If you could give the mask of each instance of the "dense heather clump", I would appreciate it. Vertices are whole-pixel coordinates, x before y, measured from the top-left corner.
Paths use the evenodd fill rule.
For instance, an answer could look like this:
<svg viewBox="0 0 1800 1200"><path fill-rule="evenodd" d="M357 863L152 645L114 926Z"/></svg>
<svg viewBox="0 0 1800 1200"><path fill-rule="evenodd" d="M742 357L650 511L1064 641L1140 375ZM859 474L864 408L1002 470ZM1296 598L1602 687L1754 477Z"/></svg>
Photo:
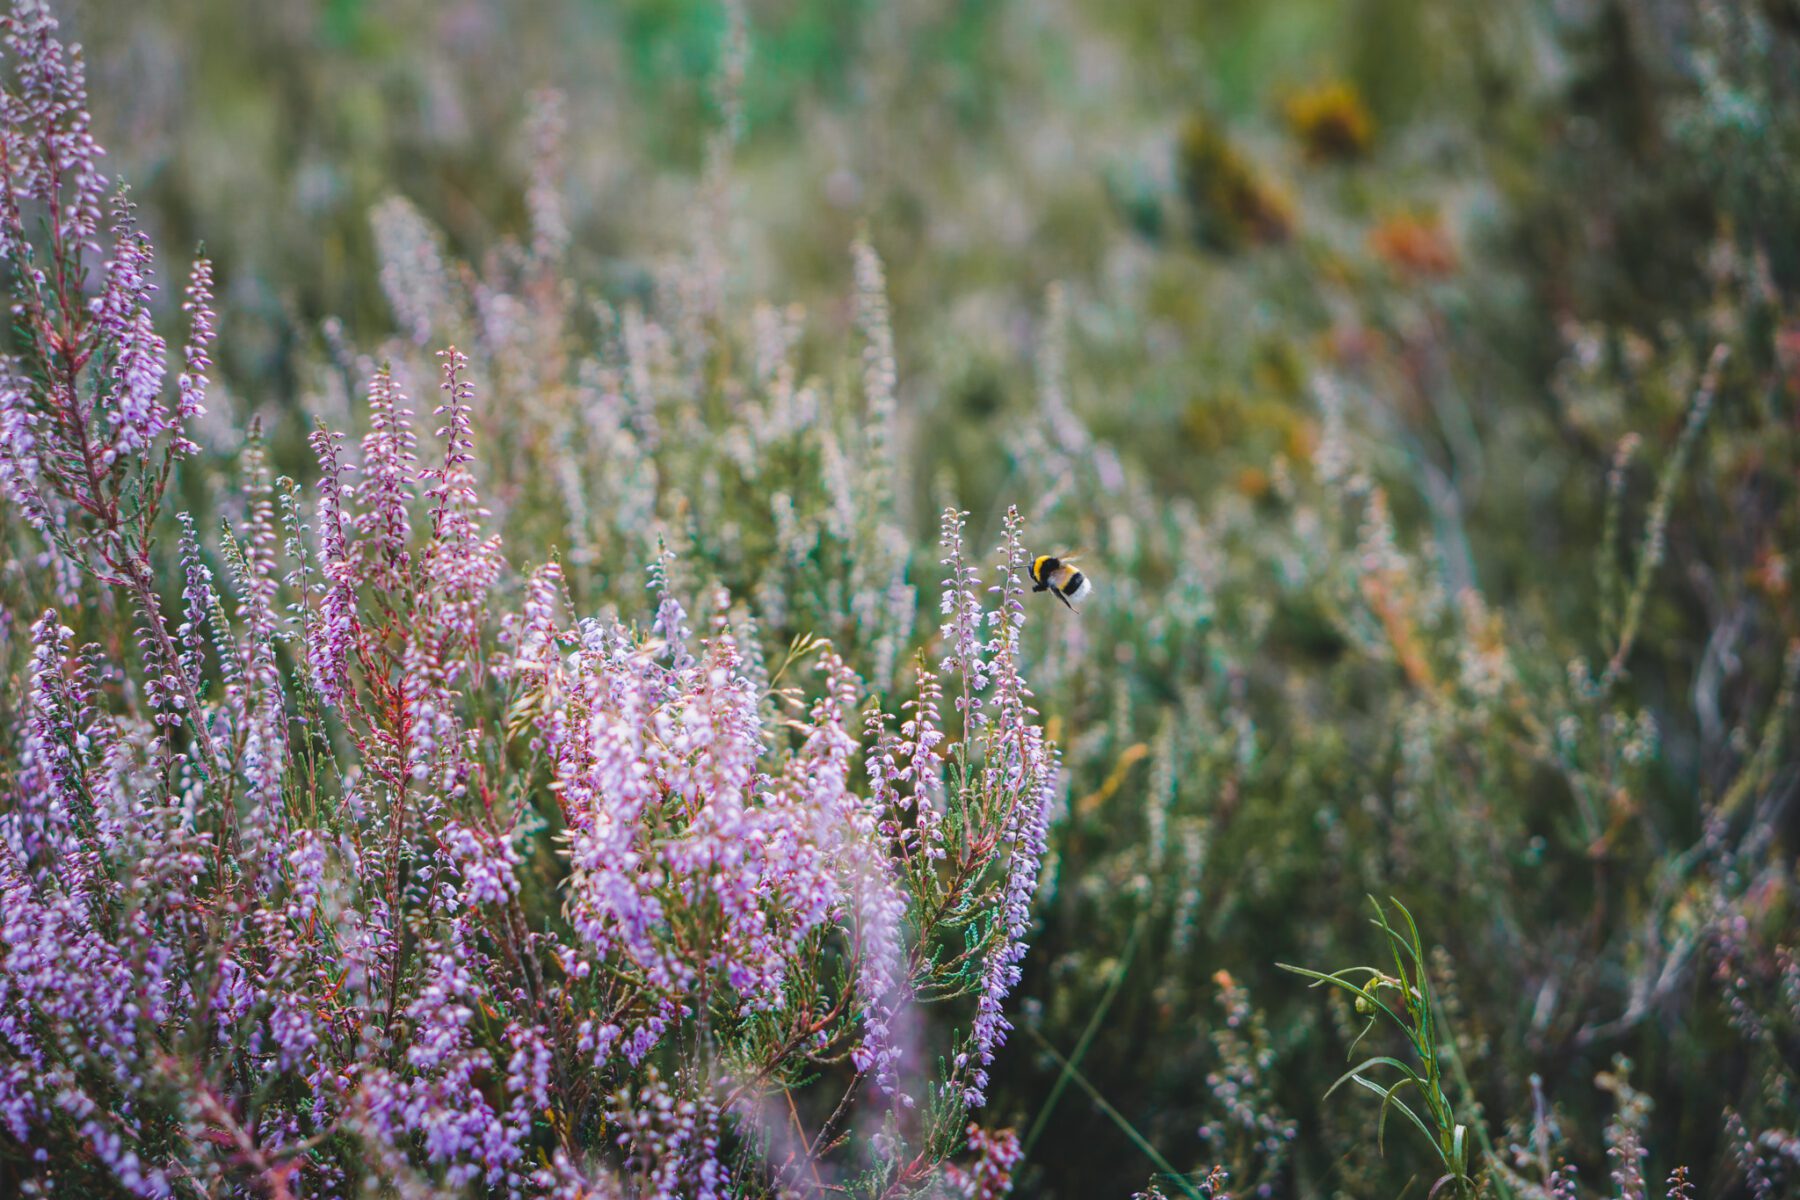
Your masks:
<svg viewBox="0 0 1800 1200"><path fill-rule="evenodd" d="M439 352L435 431L421 435L400 363L368 364L360 454L342 429L313 430L314 483L274 479L264 438L252 427L216 541L176 498L212 367L211 267L195 265L183 307L192 326L172 404L152 308L154 256L121 190L112 202L112 251L92 299L83 287L100 236L98 150L89 138L80 63L41 6L21 3L8 18L1 232L21 333L6 374L4 456L10 546L48 587L9 591L23 651L0 780L0 1105L9 1180L29 1194L350 1196L375 1183L403 1192L720 1197L833 1177L876 1191L1005 1189L1010 1135L964 1137L1017 984L1058 769L1021 675L1020 519L1008 518L997 611L983 612L977 570L952 546L957 617L974 629L946 667L969 711L992 689L991 719L942 725L939 678L924 665L898 741L874 692L830 641L802 638L771 674L750 616L723 588L698 588L701 636L681 600L686 530L594 509L571 518L639 538L654 597L650 621L581 597L555 558L522 575L511 563L484 480L482 384L508 368L451 347ZM601 452L639 457L661 412L651 362L630 358L627 376L575 374L562 416L618 438ZM884 552L845 644L872 644L885 674L913 628L890 517L837 535ZM876 425L892 423L893 379L878 261L861 249ZM913 1009L967 997L973 1025L933 1048ZM668 334L629 312L619 328L632 356L662 354ZM477 341L529 332L493 326L508 297L482 290ZM766 414L732 436L780 440L808 431ZM881 1135L844 1147L837 1132L867 1109ZM437 332L427 305L409 330L424 342ZM792 389L789 367L774 365L771 391ZM562 240L545 229L532 252L548 256Z"/></svg>

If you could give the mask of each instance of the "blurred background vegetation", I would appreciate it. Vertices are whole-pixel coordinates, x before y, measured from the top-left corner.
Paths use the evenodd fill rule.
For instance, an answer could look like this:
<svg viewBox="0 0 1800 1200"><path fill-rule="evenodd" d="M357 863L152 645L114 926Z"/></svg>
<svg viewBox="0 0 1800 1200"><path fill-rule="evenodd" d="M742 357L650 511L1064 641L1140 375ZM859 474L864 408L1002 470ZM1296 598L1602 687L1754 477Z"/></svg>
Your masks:
<svg viewBox="0 0 1800 1200"><path fill-rule="evenodd" d="M1398 896L1418 917L1455 1052L1450 1099L1517 1175L1489 1185L1528 1196L1564 1160L1602 1195L1622 1137L1641 1138L1656 1176L1687 1163L1702 1195L1790 1195L1800 1176L1800 977L1796 949L1792 557L1800 545L1800 9L1790 0L1216 0L749 0L742 84L729 89L728 13L712 0L67 2L61 15L87 50L98 134L167 255L204 243L222 283L221 371L231 423L261 416L280 470L307 475L303 438L340 347L410 338L384 285L377 207L401 197L481 272L529 235L529 185L547 171L567 206L566 279L615 307L652 300L660 263L716 231L730 298L807 306L802 363L832 384L857 371L850 245L863 230L885 261L899 363L902 497L916 541L910 581L931 593L933 513L946 502L973 510L983 546L1016 501L1042 551L1079 548L1101 592L1078 621L1046 606L1032 622L1030 675L1064 746L1069 785L1024 986L1027 1016L1002 1060L990 1118L1028 1135L1025 1195L1127 1195L1158 1168L1042 1047L1079 1055L1081 1076L1179 1172L1226 1164L1240 1195L1424 1195L1435 1175L1429 1146L1392 1120L1380 1153L1372 1097L1325 1093L1361 1024L1347 1005L1276 969L1278 960L1326 969L1386 959L1365 896ZM562 94L559 158L529 133L545 88ZM707 167L715 130L738 129L728 169ZM763 616L777 645L804 619Z"/></svg>

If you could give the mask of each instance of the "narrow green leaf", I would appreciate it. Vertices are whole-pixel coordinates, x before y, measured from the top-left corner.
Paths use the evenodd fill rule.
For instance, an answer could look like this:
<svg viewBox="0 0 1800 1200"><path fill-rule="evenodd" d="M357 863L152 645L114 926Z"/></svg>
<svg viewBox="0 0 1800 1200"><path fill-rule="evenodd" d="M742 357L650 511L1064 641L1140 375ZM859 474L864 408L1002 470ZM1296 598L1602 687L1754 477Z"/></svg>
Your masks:
<svg viewBox="0 0 1800 1200"><path fill-rule="evenodd" d="M1391 1009L1373 992L1340 977L1349 971L1367 971L1378 976L1382 973L1372 968L1356 967L1334 974L1326 974L1277 962L1277 968L1315 980L1314 986L1324 983L1328 983L1367 1001L1389 1017L1403 1031L1410 1030L1410 1025Z"/></svg>
<svg viewBox="0 0 1800 1200"><path fill-rule="evenodd" d="M1378 1124L1378 1148L1384 1154L1383 1137L1387 1110L1390 1105L1404 1114L1436 1149L1436 1140L1431 1131L1417 1114L1394 1094L1399 1088L1412 1081L1403 1079L1390 1088L1385 1089L1378 1084L1358 1076L1355 1081L1383 1099L1383 1104Z"/></svg>
<svg viewBox="0 0 1800 1200"><path fill-rule="evenodd" d="M1156 1150L1154 1146L1129 1121L1108 1102L1091 1083L1034 1028L1026 1025L1026 1032L1068 1072L1069 1076L1089 1097L1100 1110L1167 1176L1174 1180L1190 1200L1205 1200L1204 1196Z"/></svg>
<svg viewBox="0 0 1800 1200"><path fill-rule="evenodd" d="M1324 1097L1328 1098L1343 1084L1354 1078L1360 1078L1365 1070L1372 1066L1381 1065L1391 1066L1406 1076L1410 1077L1416 1082L1420 1082L1415 1071L1400 1061L1388 1056L1375 1056L1359 1064L1339 1077L1324 1093Z"/></svg>

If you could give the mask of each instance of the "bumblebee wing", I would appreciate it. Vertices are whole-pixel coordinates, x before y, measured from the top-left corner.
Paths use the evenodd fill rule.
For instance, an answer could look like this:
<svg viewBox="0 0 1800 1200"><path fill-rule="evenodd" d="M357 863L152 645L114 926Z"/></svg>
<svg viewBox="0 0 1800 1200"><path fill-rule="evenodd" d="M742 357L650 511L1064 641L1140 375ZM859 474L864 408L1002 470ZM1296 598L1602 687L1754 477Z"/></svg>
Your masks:
<svg viewBox="0 0 1800 1200"><path fill-rule="evenodd" d="M1049 580L1052 586L1061 591L1072 577L1080 574L1075 565L1079 559L1079 552L1063 552L1050 561L1056 564Z"/></svg>

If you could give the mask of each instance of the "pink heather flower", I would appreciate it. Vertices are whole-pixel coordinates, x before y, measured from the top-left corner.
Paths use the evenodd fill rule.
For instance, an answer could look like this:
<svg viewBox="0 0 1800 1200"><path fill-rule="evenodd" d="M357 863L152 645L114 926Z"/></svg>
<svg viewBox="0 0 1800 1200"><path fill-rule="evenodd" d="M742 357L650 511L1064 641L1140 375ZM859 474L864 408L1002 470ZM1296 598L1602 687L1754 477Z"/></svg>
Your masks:
<svg viewBox="0 0 1800 1200"><path fill-rule="evenodd" d="M31 636L33 649L27 726L58 797L68 813L79 813L86 807L85 780L73 747L79 744L75 715L68 700L63 667L69 656L74 631L62 624L54 610L48 610L32 625Z"/></svg>
<svg viewBox="0 0 1800 1200"><path fill-rule="evenodd" d="M92 914L108 902L96 893L92 854L67 826L58 836L66 841L34 867L18 855L12 829L22 813L16 808L1 818L9 834L0 840L0 1043L21 1062L39 1067L23 1079L9 1071L0 1076L0 1108L9 1123L27 1124L26 1145L32 1144L31 1129L51 1120L53 1108L73 1119L90 1148L124 1190L149 1197L170 1194L161 1169L146 1166L134 1145L136 1132L128 1122L105 1115L87 1090L96 1077L128 1091L143 1086L146 1070L140 1028L166 1019L165 994L166 953L152 945L141 922L125 927L123 942L149 951L144 961L135 963L108 928L97 928ZM78 1077L50 1055L53 1047L79 1045L92 1068Z"/></svg>
<svg viewBox="0 0 1800 1200"><path fill-rule="evenodd" d="M385 366L373 376L369 389L370 431L363 439L361 479L355 494L358 511L356 526L363 539L364 567L372 586L396 592L405 588L410 568L411 506L417 464L415 439L407 399Z"/></svg>
<svg viewBox="0 0 1800 1200"><path fill-rule="evenodd" d="M407 719L408 744L407 765L410 778L423 783L431 779L440 753L454 756L458 724L455 710L456 702L440 652L440 642L434 631L427 627L413 630L402 651L399 674Z"/></svg>
<svg viewBox="0 0 1800 1200"><path fill-rule="evenodd" d="M686 686L659 712L667 758L660 757L657 778L669 796L681 799L692 816L682 836L665 844L662 860L688 908L716 904L725 926L703 965L737 991L745 1009L774 1007L781 1000L791 943L784 937L783 914L769 912L773 870L779 866L767 848L778 835L782 817L768 806L752 806L752 794L762 733L756 695L742 675L736 645L727 635L709 642L704 661L686 678L674 677Z"/></svg>
<svg viewBox="0 0 1800 1200"><path fill-rule="evenodd" d="M507 839L486 834L453 820L439 830L439 837L463 882L459 900L462 906L471 907L489 904L500 904L519 892L519 884L515 873L518 862L517 853Z"/></svg>
<svg viewBox="0 0 1800 1200"><path fill-rule="evenodd" d="M730 1193L730 1173L717 1159L719 1112L708 1096L684 1096L651 1069L646 1084L634 1092L626 1088L612 1095L607 1117L620 1131L617 1141L627 1154L626 1169L641 1181L640 1196L645 1200L719 1200Z"/></svg>
<svg viewBox="0 0 1800 1200"><path fill-rule="evenodd" d="M996 631L987 646L997 720L1003 728L998 740L1009 775L1004 782L1007 787L1020 788L1040 771L1042 765L1031 758L1030 719L1038 714L1030 705L1030 694L1019 668L1019 636L1025 622L1023 577L1027 555L1021 540L1021 519L1015 505L1007 510L999 580L990 590L1001 598L998 606L986 614L986 621Z"/></svg>
<svg viewBox="0 0 1800 1200"><path fill-rule="evenodd" d="M886 814L910 804L910 797L903 796L896 785L900 775L897 759L897 744L888 726L888 717L877 704L871 704L864 717L865 769L869 779L871 807L878 813Z"/></svg>
<svg viewBox="0 0 1800 1200"><path fill-rule="evenodd" d="M446 421L435 433L445 443L442 466L422 473L421 479L429 484L425 495L434 501L432 535L435 540L465 547L477 539L476 519L489 514L481 506L470 465L473 461L473 385L467 378L468 358L452 346L438 353L443 362L440 389L445 397L433 413Z"/></svg>
<svg viewBox="0 0 1800 1200"><path fill-rule="evenodd" d="M238 613L253 646L271 645L279 627L276 605L278 586L274 547L277 541L272 485L265 446L259 429L254 429L243 455L244 489L246 501L246 517L240 538L242 562L235 582L239 590ZM271 654L264 671L273 671L273 659Z"/></svg>
<svg viewBox="0 0 1800 1200"><path fill-rule="evenodd" d="M987 1081L986 1069L1011 1027L1003 1012L1004 1001L1018 983L1031 921L1030 908L1047 846L1049 815L1055 791L1057 763L1039 728L1030 722L1037 712L1030 706L1030 693L1018 669L1019 634L1024 623L1022 571L1026 563L1017 508L1007 510L999 581L992 590L1001 596L1001 605L987 619L999 627L990 645L996 714L987 736L988 760L982 769L991 790L1014 798L1003 819L1002 835L1010 847L999 934L984 960L976 1016L971 1026L969 1050L957 1065L975 1064L965 1091L965 1102L972 1108L983 1103Z"/></svg>
<svg viewBox="0 0 1800 1200"><path fill-rule="evenodd" d="M455 308L447 298L455 294L456 284L446 262L442 236L414 206L400 197L391 197L376 205L369 215L380 267L380 283L404 335L421 348L430 341L434 329L445 333L454 320Z"/></svg>
<svg viewBox="0 0 1800 1200"><path fill-rule="evenodd" d="M686 624L687 614L673 594L668 576L668 568L673 557L659 541L658 555L651 562L648 588L658 594L658 606L651 630L664 641L672 669L679 672L688 668L693 662L686 643L691 633Z"/></svg>
<svg viewBox="0 0 1800 1200"><path fill-rule="evenodd" d="M43 0L17 0L0 24L20 84L17 92L8 91L0 103L0 120L11 159L13 190L7 198L8 227L0 238L0 250L24 263L16 210L21 200L41 200L53 208L60 237L87 246L97 236L106 181L96 167L103 152L91 135L83 64L78 49L66 52L54 35L59 26Z"/></svg>
<svg viewBox="0 0 1800 1200"><path fill-rule="evenodd" d="M540 566L530 577L524 608L524 633L517 652L526 661L544 666L554 660L561 635L557 619L566 585L560 565L553 561Z"/></svg>
<svg viewBox="0 0 1800 1200"><path fill-rule="evenodd" d="M941 628L948 648L943 661L943 672L959 674L963 682L963 689L955 704L969 732L981 724L979 693L987 686L987 665L983 657L987 645L982 637L983 609L979 590L979 573L968 559L964 548L963 534L967 513L948 507L942 514L940 544L946 552L941 562L951 570L945 578L941 612L947 619Z"/></svg>
<svg viewBox="0 0 1800 1200"><path fill-rule="evenodd" d="M441 467L420 473L432 506L432 540L419 567L425 590L419 601L428 616L408 642L408 667L416 740L413 762L415 773L422 772L435 752L449 747L457 732L454 689L462 678L482 665L479 643L486 616L489 590L504 566L498 536L482 540L479 519L490 514L481 506L473 474L473 390L465 375L468 360L453 347L445 351L441 389L446 399L435 412L446 419L438 433L446 442Z"/></svg>
<svg viewBox="0 0 1800 1200"><path fill-rule="evenodd" d="M39 442L37 428L41 417L30 401L17 375L14 360L0 358L0 497L16 505L35 529L46 532L51 526L51 509L43 491L43 469L38 456Z"/></svg>
<svg viewBox="0 0 1800 1200"><path fill-rule="evenodd" d="M915 852L930 860L942 857L942 829L930 799L921 800L915 791L903 790L900 786L909 770L898 765L908 754L908 746L887 730L887 715L872 705L865 719L865 765L870 783L870 807L879 817L878 830L889 851L910 868L914 866ZM906 822L906 813L914 809L914 824Z"/></svg>
<svg viewBox="0 0 1800 1200"><path fill-rule="evenodd" d="M552 1101L551 1088L552 1053L543 1031L536 1027L513 1021L507 1027L506 1040L513 1052L507 1064L506 1090L509 1097L508 1122L514 1130L529 1131L540 1114L550 1107Z"/></svg>
<svg viewBox="0 0 1800 1200"><path fill-rule="evenodd" d="M116 242L103 290L92 303L96 331L110 350L111 365L107 377L113 393L107 414L115 444L104 455L109 463L121 453L142 454L154 439L171 426L169 414L161 396L165 376L166 343L155 331L148 304L157 288L151 281L154 255L148 237L137 228L133 206L122 192L114 201L113 228Z"/></svg>
<svg viewBox="0 0 1800 1200"><path fill-rule="evenodd" d="M902 742L898 751L908 764L899 771L898 777L913 783L919 792L937 784L944 757L939 748L945 740L939 708L942 697L942 684L921 657L916 668L917 685L915 698L904 703L903 708L912 714L901 725Z"/></svg>
<svg viewBox="0 0 1800 1200"><path fill-rule="evenodd" d="M1020 1141L1015 1131L1010 1129L990 1133L974 1122L967 1127L967 1147L975 1159L967 1168L952 1164L945 1169L945 1181L954 1194L967 1200L997 1200L1010 1194L1013 1188L1013 1173L1024 1157Z"/></svg>
<svg viewBox="0 0 1800 1200"><path fill-rule="evenodd" d="M318 912L323 889L328 850L324 837L315 829L298 829L290 836L286 860L289 899L285 916L296 924L304 924Z"/></svg>
<svg viewBox="0 0 1800 1200"><path fill-rule="evenodd" d="M680 802L687 816L679 835L665 840L650 873L672 882L683 908L715 904L726 924L701 966L723 978L741 997L746 1007L765 1008L779 1001L786 970L785 950L792 949L764 905L774 886L772 872L782 864L769 847L783 837L782 815L750 803L762 733L755 693L742 677L735 645L724 636L713 640L699 669L682 676L651 666L649 679L661 702L645 714L656 738L645 743L651 782L664 794Z"/></svg>
<svg viewBox="0 0 1800 1200"><path fill-rule="evenodd" d="M540 689L542 720L534 725L529 743L534 752L544 752L549 746L567 743L569 718L557 691L561 679L557 667L564 645L572 639L563 630L558 618L566 602L566 586L560 566L554 561L537 568L528 579L521 613L504 616L499 636L502 645L511 644L511 652L496 656L493 669L497 678L511 682L515 688Z"/></svg>
<svg viewBox="0 0 1800 1200"><path fill-rule="evenodd" d="M242 771L250 785L247 796L253 803L246 825L256 838L269 838L283 817L278 802L288 749L284 691L275 646L279 630L276 601L279 582L273 550L277 539L271 483L262 441L255 431L243 454L248 515L239 542L240 555L226 557L230 578L238 599L238 616L246 636L235 652L241 666L237 675L227 675L225 706L233 727L243 739ZM273 854L277 847L265 842L258 848Z"/></svg>
<svg viewBox="0 0 1800 1200"><path fill-rule="evenodd" d="M177 424L185 428L188 422L204 414L208 375L211 365L210 348L214 339L216 318L212 310L212 263L201 257L193 264L182 307L190 321L190 337L184 349L184 369L178 378ZM185 454L194 452L197 448L183 436L177 443L178 451Z"/></svg>
<svg viewBox="0 0 1800 1200"><path fill-rule="evenodd" d="M911 1108L914 1101L900 1091L899 1073L904 1056L895 1034L901 1011L911 998L903 936L908 902L880 848L882 844L871 824L867 830L858 828L842 854L852 922L859 956L858 997L864 1013L864 1039L851 1055L857 1070L871 1073L878 1089Z"/></svg>
<svg viewBox="0 0 1800 1200"><path fill-rule="evenodd" d="M404 1057L410 1070L404 1080L375 1069L364 1074L361 1097L372 1129L391 1143L416 1138L429 1162L443 1166L446 1183L453 1188L519 1186L523 1181L524 1142L531 1128L512 1119L520 1110L514 1105L505 1116L493 1109L479 1083L502 1067L474 1036L478 1013L485 1000L479 980L483 965L474 958L461 923L452 923L448 939L432 951L427 979L405 1012L410 1028Z"/></svg>
<svg viewBox="0 0 1800 1200"><path fill-rule="evenodd" d="M306 999L291 992L277 996L269 1021L270 1036L277 1049L277 1061L280 1071L293 1071L312 1061L322 1038Z"/></svg>
<svg viewBox="0 0 1800 1200"><path fill-rule="evenodd" d="M213 575L203 561L191 514L177 514L182 530L179 540L179 554L184 579L183 600L183 619L177 630L177 641L181 648L181 668L189 680L203 679L205 639L204 632L208 627L218 600L212 584Z"/></svg>
<svg viewBox="0 0 1800 1200"><path fill-rule="evenodd" d="M901 725L901 739L894 754L906 764L894 774L897 779L911 784L912 798L901 801L913 808L916 837L928 859L939 860L946 856L942 801L944 755L939 748L947 739L941 727L940 705L943 687L921 653L916 664L916 697L902 707L911 714Z"/></svg>
<svg viewBox="0 0 1800 1200"><path fill-rule="evenodd" d="M85 1106L78 1115L87 1116L80 1124L81 1132L99 1160L107 1166L121 1187L133 1195L157 1200L171 1195L172 1191L165 1172L160 1169L146 1169L138 1153L128 1147L115 1123L109 1123L92 1114L92 1109ZM74 1108L73 1104L64 1102L65 1111Z"/></svg>
<svg viewBox="0 0 1800 1200"><path fill-rule="evenodd" d="M777 780L763 780L756 770L763 738L757 688L745 675L735 641L721 625L697 662L679 671L661 665L622 631L588 624L574 653L544 664L546 687L560 698L543 734L571 831L570 913L586 955L615 956L668 998L653 1011L632 1016L624 1029L614 1020L592 1020L584 1030L584 1043L599 1059L616 1052L639 1057L662 1036L670 1015L663 1009L695 986L701 971L731 987L747 1010L780 1002L790 962L812 930L839 917L852 927L867 974L859 982L869 1032L861 1061L891 1088L895 1061L884 1022L903 998L900 935L906 905L889 866L874 806L850 790L848 772L857 744L845 723L859 690L855 676L834 656L827 656L828 691L814 706L804 742ZM716 913L720 921L704 958L686 962L667 953L666 923L691 910ZM648 838L647 816L660 810L659 837Z"/></svg>
<svg viewBox="0 0 1800 1200"><path fill-rule="evenodd" d="M550 744L555 782L571 829L570 918L591 951L602 957L616 950L625 953L656 987L675 986L677 965L668 961L655 932L664 918L653 861L641 839L640 816L656 794L643 731L656 703L655 676L621 631L591 627L584 630L581 648L573 655L558 686L568 718Z"/></svg>
<svg viewBox="0 0 1800 1200"><path fill-rule="evenodd" d="M879 1088L910 1106L911 1100L899 1093L900 1050L891 1037L898 1010L909 1000L903 940L906 900L898 884L886 840L879 831L880 801L862 798L849 787L849 766L857 744L847 725L861 686L856 674L834 653L827 651L819 666L827 681L826 691L813 706L809 736L797 755L800 801L816 822L831 822L819 836L831 850L835 879L828 885L841 892L858 957L857 989L864 1016L864 1040L851 1056L858 1070L871 1072ZM885 781L887 767L878 757L876 769Z"/></svg>
<svg viewBox="0 0 1800 1200"><path fill-rule="evenodd" d="M350 558L342 481L343 468L337 448L343 436L320 428L309 439L320 465L317 507L320 565L327 581L317 623L308 630L307 656L316 689L327 705L340 705L347 682L347 667L356 620L355 565Z"/></svg>
<svg viewBox="0 0 1800 1200"><path fill-rule="evenodd" d="M984 1101L987 1081L986 1068L1012 1028L1003 1011L1004 1001L1021 979L1020 965L1028 948L1024 939L1031 925L1030 907L1047 847L1050 806L1054 797L1054 763L1050 775L1017 801L1017 816L1008 824L1007 837L1011 844L1001 920L1001 935L984 960L981 989L977 1001L977 1014L971 1026L972 1059L978 1064L964 1098L970 1107L979 1107Z"/></svg>

